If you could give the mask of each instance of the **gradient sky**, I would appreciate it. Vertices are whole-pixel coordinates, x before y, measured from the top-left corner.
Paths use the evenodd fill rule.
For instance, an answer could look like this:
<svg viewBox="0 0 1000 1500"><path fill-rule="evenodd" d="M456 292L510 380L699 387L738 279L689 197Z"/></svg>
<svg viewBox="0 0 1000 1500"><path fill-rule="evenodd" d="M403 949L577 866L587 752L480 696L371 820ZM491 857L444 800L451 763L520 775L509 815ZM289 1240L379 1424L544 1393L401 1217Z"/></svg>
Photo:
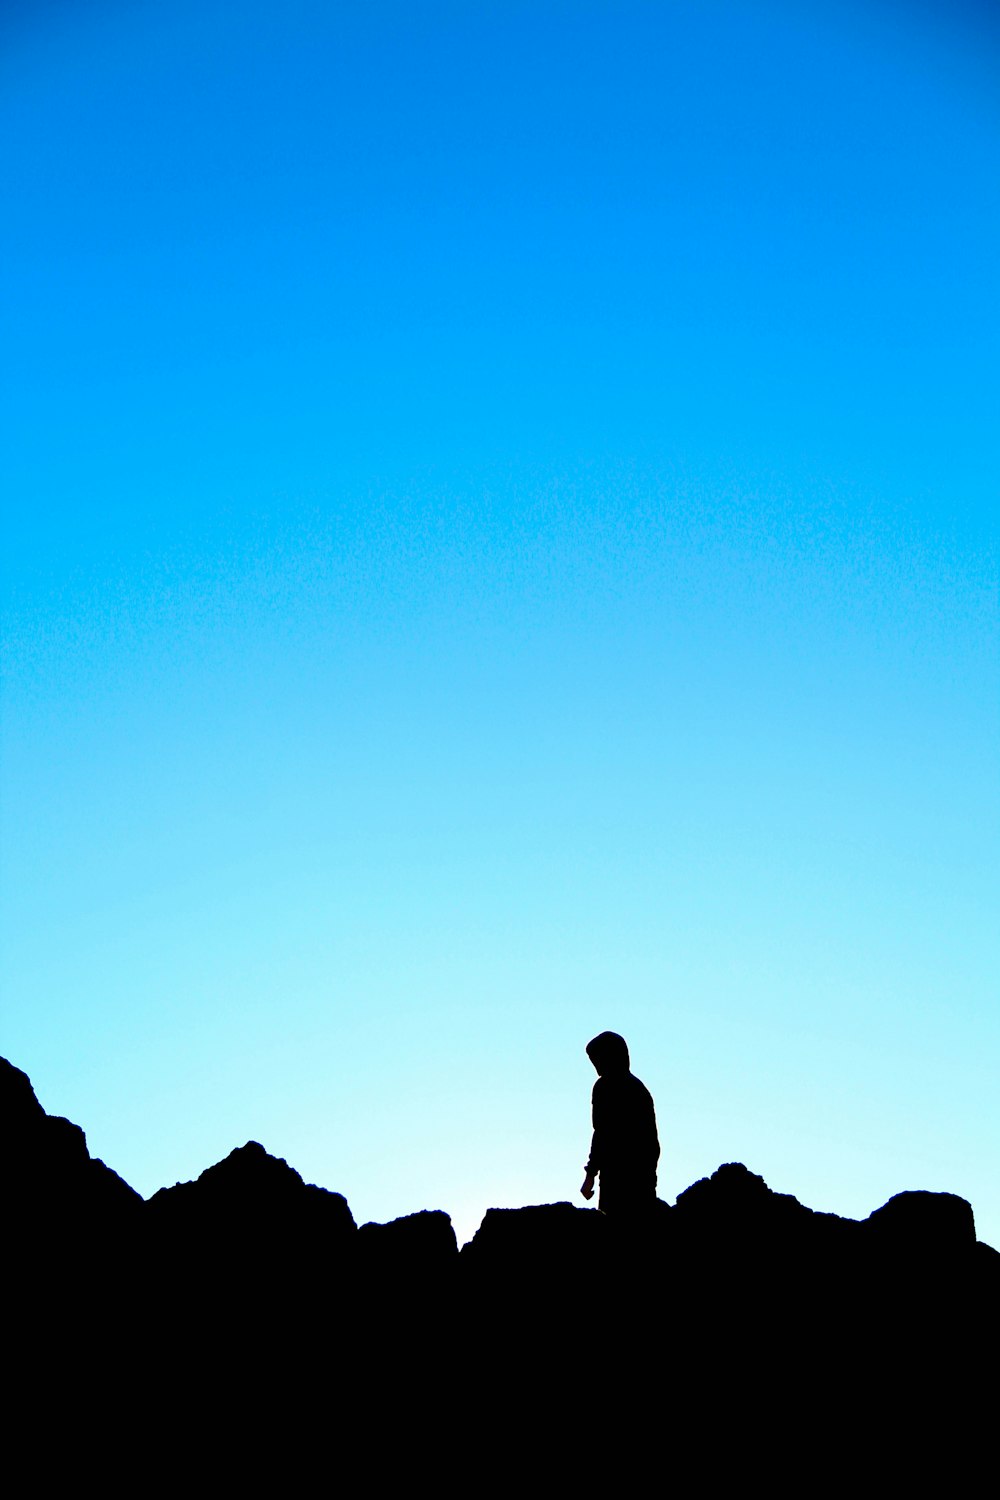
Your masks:
<svg viewBox="0 0 1000 1500"><path fill-rule="evenodd" d="M998 23L976 4L682 3L42 3L6 6L0 32L4 327L3 1001L0 1050L30 1074L44 1106L83 1125L91 1148L143 1193L191 1177L251 1137L349 1200L359 1221L442 1206L466 1238L487 1207L576 1197L589 1144L590 1036L619 1029L658 1105L664 1198L734 1158L813 1207L861 1217L903 1188L951 1189L972 1201L981 1237L1000 1246L1000 1009L997 925L1000 715L997 586L1000 104Z"/></svg>

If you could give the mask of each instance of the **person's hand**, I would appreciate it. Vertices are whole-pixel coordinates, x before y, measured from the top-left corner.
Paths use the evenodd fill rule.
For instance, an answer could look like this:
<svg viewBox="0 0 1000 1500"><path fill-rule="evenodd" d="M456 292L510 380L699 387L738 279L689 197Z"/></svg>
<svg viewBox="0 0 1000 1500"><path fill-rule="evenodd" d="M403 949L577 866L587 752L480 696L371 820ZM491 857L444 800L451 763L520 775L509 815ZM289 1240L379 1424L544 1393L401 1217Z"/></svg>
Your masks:
<svg viewBox="0 0 1000 1500"><path fill-rule="evenodd" d="M580 1191L582 1195L586 1200L590 1200L594 1196L595 1178L595 1174L587 1171Z"/></svg>

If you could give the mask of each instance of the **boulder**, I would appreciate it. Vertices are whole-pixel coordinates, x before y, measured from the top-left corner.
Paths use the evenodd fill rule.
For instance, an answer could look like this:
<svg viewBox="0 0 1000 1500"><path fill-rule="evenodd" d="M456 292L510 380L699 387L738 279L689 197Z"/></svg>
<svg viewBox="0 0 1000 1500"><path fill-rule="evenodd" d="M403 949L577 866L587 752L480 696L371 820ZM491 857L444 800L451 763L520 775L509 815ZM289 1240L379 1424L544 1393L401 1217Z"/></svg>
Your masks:
<svg viewBox="0 0 1000 1500"><path fill-rule="evenodd" d="M976 1242L975 1220L971 1205L965 1199L950 1193L919 1190L897 1193L862 1222L866 1235L873 1243L899 1250L908 1250L920 1257L967 1252Z"/></svg>

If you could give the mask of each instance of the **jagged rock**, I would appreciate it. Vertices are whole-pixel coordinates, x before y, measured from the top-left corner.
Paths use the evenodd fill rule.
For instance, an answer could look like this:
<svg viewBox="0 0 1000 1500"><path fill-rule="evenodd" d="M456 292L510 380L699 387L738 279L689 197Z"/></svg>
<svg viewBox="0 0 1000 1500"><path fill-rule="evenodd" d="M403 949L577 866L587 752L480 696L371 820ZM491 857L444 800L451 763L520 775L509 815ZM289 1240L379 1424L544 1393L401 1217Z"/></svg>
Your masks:
<svg viewBox="0 0 1000 1500"><path fill-rule="evenodd" d="M462 1248L460 1259L465 1285L478 1302L480 1316L490 1320L507 1320L512 1308L536 1308L536 1316L565 1321L577 1315L580 1296L599 1280L599 1269L609 1235L609 1222L594 1209L579 1209L567 1202L512 1209L489 1209L472 1240Z"/></svg>
<svg viewBox="0 0 1000 1500"><path fill-rule="evenodd" d="M769 1255L779 1248L799 1256L838 1252L849 1256L858 1228L856 1221L808 1209L792 1195L776 1192L739 1162L721 1165L709 1178L699 1180L678 1196L674 1213L674 1225L679 1233L723 1254L727 1248L737 1257Z"/></svg>
<svg viewBox="0 0 1000 1500"><path fill-rule="evenodd" d="M30 1080L26 1074L12 1065L8 1060L0 1058L0 1125L7 1140L12 1138L10 1133L26 1128L30 1128L46 1115L35 1095Z"/></svg>
<svg viewBox="0 0 1000 1500"><path fill-rule="evenodd" d="M362 1225L358 1235L360 1263L371 1270L397 1278L417 1279L429 1275L440 1275L453 1269L459 1253L454 1229L449 1215L441 1210L417 1212L385 1223L368 1222Z"/></svg>
<svg viewBox="0 0 1000 1500"><path fill-rule="evenodd" d="M217 1296L220 1305L235 1309L245 1300L273 1315L283 1299L308 1299L312 1288L325 1296L328 1281L352 1254L357 1229L345 1197L306 1182L285 1160L271 1156L258 1142L249 1142L189 1182L159 1190L145 1205L151 1253L180 1295L190 1297Z"/></svg>
<svg viewBox="0 0 1000 1500"><path fill-rule="evenodd" d="M200 1174L197 1180L158 1190L147 1203L150 1217L160 1223L178 1225L185 1221L196 1234L209 1228L243 1233L258 1230L271 1234L280 1227L307 1230L334 1239L352 1235L357 1228L344 1195L305 1183L300 1174L282 1158L273 1157L259 1143L251 1141Z"/></svg>
<svg viewBox="0 0 1000 1500"><path fill-rule="evenodd" d="M810 1213L791 1195L775 1193L760 1176L750 1172L742 1163L728 1163L721 1166L709 1177L693 1184L677 1197L676 1212L678 1223L688 1224L698 1221L714 1230L719 1228L742 1229L769 1227L776 1230L779 1225L786 1228Z"/></svg>
<svg viewBox="0 0 1000 1500"><path fill-rule="evenodd" d="M390 1388L409 1410L413 1410L413 1383L418 1383L425 1400L448 1379L447 1362L454 1358L454 1309L457 1281L458 1245L450 1217L442 1211L422 1211L385 1223L368 1222L360 1227L357 1237L356 1271L357 1309L361 1329L356 1358L359 1379L364 1387ZM385 1370L386 1351L391 1350L392 1372Z"/></svg>
<svg viewBox="0 0 1000 1500"><path fill-rule="evenodd" d="M102 1161L90 1156L83 1129L62 1117L48 1116L39 1103L27 1075L0 1058L0 1128L5 1146L0 1157L0 1194L7 1222L5 1248L9 1253L18 1241L55 1248L52 1237L57 1235L64 1251L97 1235L116 1232L129 1220L136 1222L143 1199Z"/></svg>
<svg viewBox="0 0 1000 1500"><path fill-rule="evenodd" d="M943 1433L947 1460L992 1429L997 1395L976 1362L1000 1341L1000 1255L976 1241L971 1207L951 1194L902 1193L860 1223L813 1212L737 1163L726 1164L639 1224L622 1224L568 1202L489 1212L460 1256L446 1213L421 1213L357 1230L344 1197L304 1183L295 1170L251 1141L188 1183L159 1191L147 1205L88 1151L80 1128L44 1113L24 1073L0 1062L0 1178L12 1309L5 1325L12 1366L37 1415L36 1451L56 1432L76 1465L80 1442L116 1413L134 1443L129 1473L144 1472L165 1447L175 1455L178 1482L190 1482L208 1441L222 1483L259 1481L261 1445L271 1444L274 1488L288 1487L284 1461L293 1450L322 1463L348 1450L363 1456L353 1482L371 1483L371 1468L399 1456L398 1483L409 1482L416 1452L426 1474L445 1451L461 1471L476 1472L485 1455L512 1454L510 1482L520 1482L540 1450L551 1464L551 1483L591 1482L593 1458L607 1463L607 1483L643 1482L669 1452L672 1480L690 1489L715 1483L728 1451L731 1483L745 1482L748 1455L767 1445L768 1484L778 1455L796 1494L816 1463L840 1454L846 1485L862 1472L872 1443L881 1442L895 1488L906 1445L921 1437L914 1469L924 1478L926 1435ZM936 1481L947 1492L964 1487L951 1469Z"/></svg>
<svg viewBox="0 0 1000 1500"><path fill-rule="evenodd" d="M488 1262L494 1266L512 1272L530 1267L541 1269L557 1265L565 1266L590 1252L607 1227L604 1218L592 1209L579 1209L566 1201L552 1204L528 1206L515 1209L489 1208L474 1238L461 1250L463 1261L468 1265L483 1265Z"/></svg>
<svg viewBox="0 0 1000 1500"><path fill-rule="evenodd" d="M896 1249L908 1248L918 1255L949 1254L970 1249L976 1242L975 1220L971 1204L954 1194L919 1190L900 1192L871 1214L863 1223L866 1233L875 1240Z"/></svg>

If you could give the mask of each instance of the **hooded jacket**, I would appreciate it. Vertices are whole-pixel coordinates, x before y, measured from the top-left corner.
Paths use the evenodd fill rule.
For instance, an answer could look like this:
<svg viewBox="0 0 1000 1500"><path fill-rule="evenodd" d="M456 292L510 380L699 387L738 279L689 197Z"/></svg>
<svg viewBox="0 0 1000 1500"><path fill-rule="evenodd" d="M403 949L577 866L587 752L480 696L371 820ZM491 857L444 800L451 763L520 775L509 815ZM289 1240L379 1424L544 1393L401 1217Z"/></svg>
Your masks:
<svg viewBox="0 0 1000 1500"><path fill-rule="evenodd" d="M648 1182L655 1188L656 1168L660 1151L653 1100L645 1086L630 1070L627 1044L617 1033L605 1032L588 1043L587 1052L600 1074L593 1088L592 1101L593 1136L587 1172L601 1175L602 1189L610 1178L627 1178L637 1183Z"/></svg>

